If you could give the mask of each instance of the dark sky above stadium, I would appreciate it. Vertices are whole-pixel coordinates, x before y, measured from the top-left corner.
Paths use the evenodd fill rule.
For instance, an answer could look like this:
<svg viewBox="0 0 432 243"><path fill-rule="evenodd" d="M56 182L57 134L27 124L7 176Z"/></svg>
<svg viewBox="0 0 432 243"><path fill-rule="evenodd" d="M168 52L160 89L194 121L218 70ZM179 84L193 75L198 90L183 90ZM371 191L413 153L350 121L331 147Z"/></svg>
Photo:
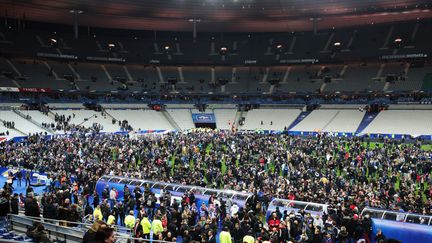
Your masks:
<svg viewBox="0 0 432 243"><path fill-rule="evenodd" d="M72 16L68 11L72 9L78 9L83 11L80 17L80 24L86 26L134 29L178 31L190 31L192 27L191 19L199 19L198 31L229 31L244 32L287 31L310 30L312 25L310 18L319 18L319 28L328 28L396 21L432 18L432 2L428 0L126 0L120 1L114 0L0 0L0 16L19 17L25 15L27 19L46 22L72 24Z"/></svg>

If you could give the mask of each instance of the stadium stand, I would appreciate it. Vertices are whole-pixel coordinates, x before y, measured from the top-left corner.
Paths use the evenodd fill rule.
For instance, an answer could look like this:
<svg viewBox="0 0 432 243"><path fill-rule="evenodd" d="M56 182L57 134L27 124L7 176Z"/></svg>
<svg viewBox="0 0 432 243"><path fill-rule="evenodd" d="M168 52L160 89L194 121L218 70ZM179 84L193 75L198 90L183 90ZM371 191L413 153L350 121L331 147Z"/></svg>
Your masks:
<svg viewBox="0 0 432 243"><path fill-rule="evenodd" d="M359 125L365 113L357 110L339 110L336 116L325 126L321 128L320 129L325 132L355 132Z"/></svg>
<svg viewBox="0 0 432 243"><path fill-rule="evenodd" d="M167 111L171 116L177 123L182 130L186 130L190 129L195 128L195 126L192 119L192 114L190 109L167 109Z"/></svg>
<svg viewBox="0 0 432 243"><path fill-rule="evenodd" d="M429 110L389 110L380 112L378 116L363 130L363 133L401 134L405 134L410 135L416 137L420 135L428 135L432 134L431 124L432 112Z"/></svg>
<svg viewBox="0 0 432 243"><path fill-rule="evenodd" d="M206 242L214 243L266 242L378 242L432 242L432 107L431 18L430 3L424 0L398 2L381 0L366 4L359 1L342 0L337 3L322 1L205 1L199 4L173 1L95 1L91 3L52 3L42 0L34 2L3 1L5 9L0 28L0 182L4 185L0 192L0 240L27 242ZM76 25L74 34L71 27L49 19L64 14L64 8L70 9L78 25L78 6L84 10L86 27ZM186 27L194 27L193 33L185 32ZM277 27L283 32L269 32ZM132 29L111 29L119 26Z"/></svg>
<svg viewBox="0 0 432 243"><path fill-rule="evenodd" d="M355 132L357 129L365 113L357 110L337 110L319 109L314 111L298 124L290 130L297 131L312 131L335 132Z"/></svg>
<svg viewBox="0 0 432 243"><path fill-rule="evenodd" d="M230 130L235 122L236 121L237 111L236 109L214 109L213 112L215 116L216 120L216 125L218 129Z"/></svg>
<svg viewBox="0 0 432 243"><path fill-rule="evenodd" d="M273 109L254 109L247 112L248 113L243 113L243 117L245 117L245 122L243 126L241 126L241 130L277 130L281 131L290 126L293 121L300 115L301 111L300 109L279 109L275 108Z"/></svg>
<svg viewBox="0 0 432 243"><path fill-rule="evenodd" d="M44 133L47 131L34 124L28 120L22 117L18 114L11 110L7 111L0 110L0 116L3 121L15 122L14 127L17 131L21 133L21 136L25 136L30 134L39 133Z"/></svg>
<svg viewBox="0 0 432 243"><path fill-rule="evenodd" d="M164 117L161 113L153 110L144 109L142 110L121 110L111 109L106 111L116 119L120 121L126 119L131 127L135 130L172 130L174 129L168 121Z"/></svg>

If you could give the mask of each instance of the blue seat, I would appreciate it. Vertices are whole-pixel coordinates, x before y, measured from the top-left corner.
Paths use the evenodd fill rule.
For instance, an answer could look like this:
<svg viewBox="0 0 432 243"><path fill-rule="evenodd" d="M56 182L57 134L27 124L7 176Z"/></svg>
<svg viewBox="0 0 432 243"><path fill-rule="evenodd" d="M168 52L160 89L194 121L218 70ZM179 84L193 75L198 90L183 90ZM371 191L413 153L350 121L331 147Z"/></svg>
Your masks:
<svg viewBox="0 0 432 243"><path fill-rule="evenodd" d="M11 239L15 236L14 235L13 233L5 233L0 236L4 239Z"/></svg>
<svg viewBox="0 0 432 243"><path fill-rule="evenodd" d="M17 235L13 237L13 240L18 241L24 241L25 237L24 235Z"/></svg>

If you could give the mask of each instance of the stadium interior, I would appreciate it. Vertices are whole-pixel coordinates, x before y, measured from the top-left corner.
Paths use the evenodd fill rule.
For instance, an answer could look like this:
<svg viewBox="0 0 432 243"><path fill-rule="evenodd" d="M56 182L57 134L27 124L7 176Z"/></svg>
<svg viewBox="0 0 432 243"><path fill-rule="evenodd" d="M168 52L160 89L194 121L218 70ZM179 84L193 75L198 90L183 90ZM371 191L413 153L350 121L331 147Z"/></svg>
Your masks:
<svg viewBox="0 0 432 243"><path fill-rule="evenodd" d="M432 242L432 27L432 2L423 0L380 0L376 1L332 0L196 0L52 1L16 1L0 0L0 182L3 186L0 195L0 241L11 242L211 242L219 243L286 242L348 243L355 242Z"/></svg>

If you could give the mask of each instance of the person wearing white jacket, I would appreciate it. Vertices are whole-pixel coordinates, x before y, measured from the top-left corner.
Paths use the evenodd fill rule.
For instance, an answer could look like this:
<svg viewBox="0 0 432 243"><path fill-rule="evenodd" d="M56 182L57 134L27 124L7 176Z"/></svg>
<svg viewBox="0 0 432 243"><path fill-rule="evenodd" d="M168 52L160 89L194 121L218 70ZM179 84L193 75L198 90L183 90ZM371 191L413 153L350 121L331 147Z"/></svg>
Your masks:
<svg viewBox="0 0 432 243"><path fill-rule="evenodd" d="M116 201L117 196L117 192L115 188L113 187L110 191L109 195L111 210Z"/></svg>

